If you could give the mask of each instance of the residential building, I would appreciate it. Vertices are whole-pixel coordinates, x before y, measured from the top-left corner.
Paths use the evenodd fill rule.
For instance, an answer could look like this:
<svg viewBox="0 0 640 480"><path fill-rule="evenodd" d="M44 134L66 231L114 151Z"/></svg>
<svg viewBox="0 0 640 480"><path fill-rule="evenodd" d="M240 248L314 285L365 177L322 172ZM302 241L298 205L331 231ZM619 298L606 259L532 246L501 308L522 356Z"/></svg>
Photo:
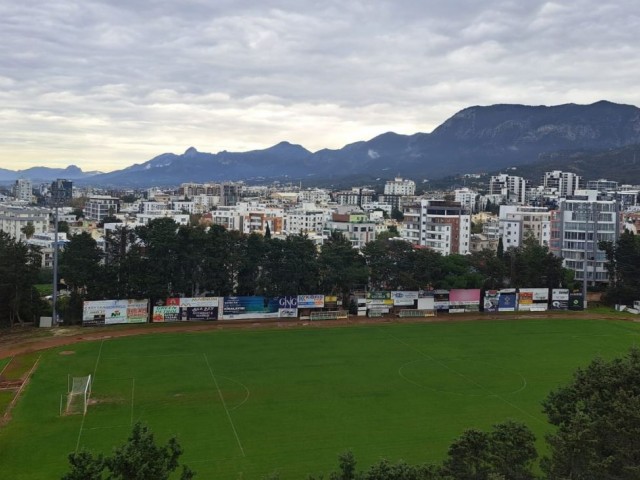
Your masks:
<svg viewBox="0 0 640 480"><path fill-rule="evenodd" d="M375 191L371 189L355 187L350 190L335 192L334 197L335 201L340 205L361 206L364 204L372 203L375 195Z"/></svg>
<svg viewBox="0 0 640 480"><path fill-rule="evenodd" d="M26 241L28 236L22 231L28 224L33 226L34 236L48 231L51 217L52 215L50 209L4 204L0 204L0 231L4 231L17 240Z"/></svg>
<svg viewBox="0 0 640 480"><path fill-rule="evenodd" d="M367 215L362 213L345 214L333 213L330 220L326 222L324 232L325 236L329 236L333 231L337 231L343 234L351 243L354 248L360 249L368 243L376 239L376 227L375 223L369 220Z"/></svg>
<svg viewBox="0 0 640 480"><path fill-rule="evenodd" d="M499 175L491 177L489 186L490 188L489 195L500 195L505 202L515 204L526 204L527 181L522 177L505 174L499 174Z"/></svg>
<svg viewBox="0 0 640 480"><path fill-rule="evenodd" d="M503 243L505 249L512 247L519 247L526 236L530 235L534 237L540 245L548 246L551 235L551 215L548 209L544 207L538 207L514 205L501 205L499 215L499 230Z"/></svg>
<svg viewBox="0 0 640 480"><path fill-rule="evenodd" d="M563 258L565 267L575 271L575 280L582 281L586 279L590 284L605 283L609 281L606 254L597 247L600 241L616 242L619 237L622 223L619 204L617 200L602 199L595 190L578 190L574 196L560 201L559 209L552 218L552 227L551 250L557 255Z"/></svg>
<svg viewBox="0 0 640 480"><path fill-rule="evenodd" d="M397 177L393 180L390 180L385 183L384 191L384 195L412 196L416 194L415 193L416 185L414 181Z"/></svg>
<svg viewBox="0 0 640 480"><path fill-rule="evenodd" d="M44 232L42 233L34 234L30 239L26 240L26 243L40 248L41 256L41 266L44 268L53 268L53 256L55 241L55 232ZM62 251L68 242L67 234L63 232L58 232L58 251Z"/></svg>
<svg viewBox="0 0 640 480"><path fill-rule="evenodd" d="M468 254L470 250L471 217L469 211L458 203L444 200L427 200L423 199L416 203L405 205L403 209L404 219L400 232L402 238L416 245L425 246L433 249L444 255L455 254Z"/></svg>
<svg viewBox="0 0 640 480"><path fill-rule="evenodd" d="M587 182L586 190L595 190L601 192L614 191L618 189L618 182L604 179L600 179L596 180L591 180Z"/></svg>
<svg viewBox="0 0 640 480"><path fill-rule="evenodd" d="M324 227L325 221L331 216L325 210L318 210L295 209L289 211L284 214L284 222L283 233L290 234L307 234L313 232L320 234Z"/></svg>
<svg viewBox="0 0 640 480"><path fill-rule="evenodd" d="M458 189L454 190L454 200L459 203L470 212L474 212L477 211L477 202L476 200L478 195L476 191L470 189L465 187L466 188Z"/></svg>
<svg viewBox="0 0 640 480"><path fill-rule="evenodd" d="M15 182L13 190L13 194L16 200L28 203L33 203L33 188L31 180L27 179L19 179Z"/></svg>
<svg viewBox="0 0 640 480"><path fill-rule="evenodd" d="M84 208L84 215L87 220L102 221L105 217L113 215L119 212L120 201L118 198L104 195L96 195L94 196L90 196L87 201Z"/></svg>
<svg viewBox="0 0 640 480"><path fill-rule="evenodd" d="M50 200L52 205L56 205L60 206L64 205L68 205L73 198L73 185L72 181L63 179L58 179L53 181L51 185L51 196Z"/></svg>
<svg viewBox="0 0 640 480"><path fill-rule="evenodd" d="M574 195L575 191L581 187L582 177L574 173L556 170L549 172L545 172L543 179L543 185L546 189L555 190L559 198L563 198Z"/></svg>

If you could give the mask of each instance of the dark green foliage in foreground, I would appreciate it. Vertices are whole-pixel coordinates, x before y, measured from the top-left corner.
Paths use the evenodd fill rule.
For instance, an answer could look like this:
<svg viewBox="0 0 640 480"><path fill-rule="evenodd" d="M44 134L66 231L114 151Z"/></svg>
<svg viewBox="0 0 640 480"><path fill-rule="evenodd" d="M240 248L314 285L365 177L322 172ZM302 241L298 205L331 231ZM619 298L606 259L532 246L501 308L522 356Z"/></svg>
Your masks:
<svg viewBox="0 0 640 480"><path fill-rule="evenodd" d="M386 460L382 460L363 471L357 471L355 457L350 451L339 456L339 469L329 475L328 480L492 480L497 479L520 480L529 480L534 478L532 471L534 461L537 457L535 446L535 435L523 424L511 421L495 425L489 433L473 429L467 430L450 445L447 456L442 465L425 464L421 465L410 465L403 461L394 464ZM322 480L323 476L316 477L310 476L308 480Z"/></svg>
<svg viewBox="0 0 640 480"><path fill-rule="evenodd" d="M548 396L543 405L550 422L558 427L557 431L547 438L551 452L550 457L543 460L542 466L549 479L640 479L640 350L634 348L625 356L608 362L597 358L587 368L576 371L571 383L554 391Z"/></svg>
<svg viewBox="0 0 640 480"><path fill-rule="evenodd" d="M168 480L173 472L179 468L179 458L183 452L175 437L170 438L166 445L160 446L156 444L153 435L146 426L136 422L126 443L116 448L111 457L94 456L88 452L83 451L69 455L71 468L70 472L63 476L61 480ZM180 480L190 480L196 475L187 467L183 465Z"/></svg>
<svg viewBox="0 0 640 480"><path fill-rule="evenodd" d="M613 304L631 304L636 300L640 299L640 236L636 235L629 231L625 231L615 244L611 242L600 242L599 249L603 250L607 256L610 281L607 289L606 296L607 300Z"/></svg>

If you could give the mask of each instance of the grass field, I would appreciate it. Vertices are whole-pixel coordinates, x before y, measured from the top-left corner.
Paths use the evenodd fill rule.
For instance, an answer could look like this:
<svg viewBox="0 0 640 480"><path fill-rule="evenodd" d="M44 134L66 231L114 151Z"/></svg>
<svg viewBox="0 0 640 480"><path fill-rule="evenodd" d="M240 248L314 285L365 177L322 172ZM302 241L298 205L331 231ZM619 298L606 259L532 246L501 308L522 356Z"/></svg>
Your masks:
<svg viewBox="0 0 640 480"><path fill-rule="evenodd" d="M334 468L338 453L351 448L362 467L382 458L412 462L437 461L444 456L448 444L467 427L488 428L493 424L510 418L524 422L536 432L542 450L542 437L549 429L539 404L551 389L569 380L571 373L598 355L608 358L621 354L638 341L640 326L631 322L574 320L519 320L446 323L386 324L328 328L255 329L149 335L83 343L41 353L39 365L7 425L0 429L0 477L22 479L59 478L67 468L67 454L79 448L105 452L125 440L132 423L140 419L149 425L161 442L176 434L185 450L183 460L203 479L256 479L276 471L285 479L300 479L311 473L328 472ZM94 375L92 402L86 415L59 416L60 395L67 391L67 375Z"/></svg>

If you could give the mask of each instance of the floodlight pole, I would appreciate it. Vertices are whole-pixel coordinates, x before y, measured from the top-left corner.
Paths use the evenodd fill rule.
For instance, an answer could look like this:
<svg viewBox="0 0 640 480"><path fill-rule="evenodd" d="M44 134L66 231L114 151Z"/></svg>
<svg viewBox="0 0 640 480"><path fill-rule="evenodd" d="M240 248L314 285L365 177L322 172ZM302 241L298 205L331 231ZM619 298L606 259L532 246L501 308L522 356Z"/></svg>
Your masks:
<svg viewBox="0 0 640 480"><path fill-rule="evenodd" d="M59 226L58 219L58 189L56 188L54 200L54 235L53 258L53 282L52 305L52 325L57 326L58 324L57 304L58 290L58 230Z"/></svg>

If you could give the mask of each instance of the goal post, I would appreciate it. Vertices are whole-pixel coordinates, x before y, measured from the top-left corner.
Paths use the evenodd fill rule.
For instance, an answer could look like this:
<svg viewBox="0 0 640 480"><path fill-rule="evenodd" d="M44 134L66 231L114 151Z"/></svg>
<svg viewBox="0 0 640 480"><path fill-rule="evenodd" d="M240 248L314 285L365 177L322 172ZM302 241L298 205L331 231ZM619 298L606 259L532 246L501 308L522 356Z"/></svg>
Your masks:
<svg viewBox="0 0 640 480"><path fill-rule="evenodd" d="M62 413L62 401L61 404L61 414L86 414L88 405L89 398L91 394L92 380L92 375L81 377L68 377L68 391L66 397L66 407Z"/></svg>

